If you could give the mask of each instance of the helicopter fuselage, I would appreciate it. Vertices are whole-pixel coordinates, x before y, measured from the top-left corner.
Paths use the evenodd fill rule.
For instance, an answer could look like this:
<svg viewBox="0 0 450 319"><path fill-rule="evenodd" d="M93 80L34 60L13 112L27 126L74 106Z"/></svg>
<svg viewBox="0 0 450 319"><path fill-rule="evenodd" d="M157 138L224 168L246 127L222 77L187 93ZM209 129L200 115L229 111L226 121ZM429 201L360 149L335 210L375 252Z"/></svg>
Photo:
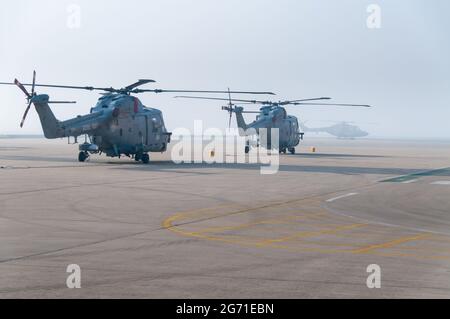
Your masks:
<svg viewBox="0 0 450 319"><path fill-rule="evenodd" d="M299 126L297 117L288 115L284 107L277 106L267 106L261 108L260 112L257 116L255 121L249 124L244 124L245 122L242 115L243 109L241 108L236 108L235 112L237 117L238 127L249 133L256 132L260 140L267 141L267 147L270 148L274 147L271 142L271 137L270 135L271 129L278 129L279 139L279 150L283 151L288 150L292 151L299 145L302 135L302 134L299 130Z"/></svg>
<svg viewBox="0 0 450 319"><path fill-rule="evenodd" d="M151 152L165 152L169 143L171 134L167 132L161 110L143 106L138 98L124 94L109 94L100 98L96 106L91 109L91 114L95 114L106 110L113 113L111 119L102 126L92 131L89 135L92 143L98 146L99 150L112 157L123 154L128 155Z"/></svg>
<svg viewBox="0 0 450 319"><path fill-rule="evenodd" d="M83 135L89 136L90 142L80 145L80 151L87 153L97 153L101 152L111 157L130 156L137 154L141 155L150 152L165 152L170 141L171 133L167 132L161 111L157 109L145 107L138 98L125 94L107 94L100 98L95 106L91 109L90 114L80 116L64 121L57 121L48 105L49 95L36 95L32 99L40 118L45 137L49 139L68 137L77 137Z"/></svg>

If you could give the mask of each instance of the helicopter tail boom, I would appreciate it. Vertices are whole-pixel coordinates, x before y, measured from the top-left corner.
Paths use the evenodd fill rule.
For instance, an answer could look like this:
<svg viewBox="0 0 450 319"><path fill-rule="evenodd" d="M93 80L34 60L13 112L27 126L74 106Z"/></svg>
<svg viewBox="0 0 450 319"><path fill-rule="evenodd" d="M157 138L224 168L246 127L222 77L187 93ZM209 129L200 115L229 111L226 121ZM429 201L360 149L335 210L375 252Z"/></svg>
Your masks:
<svg viewBox="0 0 450 319"><path fill-rule="evenodd" d="M222 107L222 110L225 110L229 112L231 116L234 112L235 113L237 122L237 125L240 130L245 132L248 128L248 125L247 125L243 116L243 114L244 112L242 107L237 107L232 105L230 106L226 106Z"/></svg>
<svg viewBox="0 0 450 319"><path fill-rule="evenodd" d="M47 139L54 139L64 137L64 131L61 127L60 122L56 118L49 106L49 99L48 95L36 95L30 100L35 106L37 112L39 116L44 134Z"/></svg>

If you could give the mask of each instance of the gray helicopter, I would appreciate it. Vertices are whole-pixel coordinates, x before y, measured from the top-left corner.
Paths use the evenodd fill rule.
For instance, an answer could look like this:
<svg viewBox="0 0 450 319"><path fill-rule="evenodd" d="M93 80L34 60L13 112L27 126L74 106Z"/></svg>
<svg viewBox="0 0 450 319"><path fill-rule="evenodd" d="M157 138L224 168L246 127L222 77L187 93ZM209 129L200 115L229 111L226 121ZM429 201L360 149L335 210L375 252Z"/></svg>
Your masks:
<svg viewBox="0 0 450 319"><path fill-rule="evenodd" d="M228 105L221 108L228 111L230 115L230 126L233 113L236 115L237 125L240 130L240 134L246 136L257 136L257 141L252 145L248 139L245 151L247 154L253 146L260 147L260 140L267 141L267 150L272 148L271 138L269 133L271 129L279 129L279 152L286 154L288 150L291 154L295 154L297 147L304 136L304 132L301 133L298 118L288 114L284 106L292 105L299 106L347 106L370 107L370 105L350 104L312 103L312 101L329 100L332 98L325 97L273 102L275 101L261 101L257 100L231 99L231 92L229 92L229 99L219 98L192 96L177 96L177 98L202 99L209 100L228 101ZM243 107L237 106L234 102L249 104L256 104L261 105L260 111L245 111ZM257 114L256 120L251 123L247 124L243 116L244 113ZM267 134L267 136L262 136L262 134Z"/></svg>
<svg viewBox="0 0 450 319"><path fill-rule="evenodd" d="M357 126L350 124L352 122L340 122L331 126L325 127L315 128L311 128L307 127L304 123L300 123L301 128L305 132L319 133L324 132L334 136L340 139L353 139L358 138L365 137L369 135L369 133L364 131Z"/></svg>
<svg viewBox="0 0 450 319"><path fill-rule="evenodd" d="M106 88L41 84L36 84L36 72L33 72L33 84L21 84L17 79L12 83L1 82L2 85L16 85L24 92L28 101L28 105L20 125L22 127L32 104L33 104L39 116L45 137L49 139L64 138L74 138L76 143L79 136L85 136L85 142L79 146L78 160L83 163L93 154L105 154L110 157L120 157L124 155L147 164L150 159L148 152L165 152L171 139L171 133L167 131L162 114L160 110L144 106L139 99L131 94L136 94L149 92L154 93L227 93L227 91L202 91L182 90L138 89L141 85L156 82L152 80L141 80L124 88L118 89L112 88ZM103 92L96 105L91 109L89 114L80 116L64 121L58 121L49 106L51 104L76 103L72 101L49 101L49 96L45 94L38 95L35 91L35 87L74 89ZM273 95L273 92L245 92L235 91L239 94L266 94ZM31 93L27 92L26 86L31 86Z"/></svg>

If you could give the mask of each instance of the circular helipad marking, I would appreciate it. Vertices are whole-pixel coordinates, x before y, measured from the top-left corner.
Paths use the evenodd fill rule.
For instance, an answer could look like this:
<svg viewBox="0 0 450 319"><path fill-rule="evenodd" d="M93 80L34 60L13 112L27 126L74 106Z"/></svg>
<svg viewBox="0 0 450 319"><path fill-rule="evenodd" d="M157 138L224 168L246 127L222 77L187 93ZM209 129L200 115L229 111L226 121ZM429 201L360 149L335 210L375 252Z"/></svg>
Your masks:
<svg viewBox="0 0 450 319"><path fill-rule="evenodd" d="M431 259L450 259L450 236L445 240L445 236L390 227L381 225L359 222L352 218L333 214L320 207L320 201L316 200L294 201L263 205L256 207L242 207L235 205L217 206L198 210L179 213L167 218L163 223L164 228L180 235L206 240L244 246L273 249L282 249L296 251L327 253L370 254L382 256L422 258Z"/></svg>

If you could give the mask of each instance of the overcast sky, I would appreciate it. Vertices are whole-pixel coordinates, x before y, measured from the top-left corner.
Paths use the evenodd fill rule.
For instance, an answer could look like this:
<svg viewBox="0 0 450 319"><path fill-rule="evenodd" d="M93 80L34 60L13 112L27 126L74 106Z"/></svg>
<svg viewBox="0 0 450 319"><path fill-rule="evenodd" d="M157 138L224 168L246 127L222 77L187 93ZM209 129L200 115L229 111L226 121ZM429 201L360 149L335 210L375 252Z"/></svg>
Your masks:
<svg viewBox="0 0 450 319"><path fill-rule="evenodd" d="M37 71L38 83L49 83L123 87L141 78L155 79L157 84L147 86L168 89L215 89L272 90L278 94L277 99L293 99L326 96L333 97L336 102L366 103L374 105L373 109L325 107L289 107L288 111L313 126L331 124L323 121L355 121L374 136L393 137L431 137L450 138L450 19L450 1L444 0L370 0L231 0L223 1L201 0L71 0L16 0L2 3L0 15L0 81L11 81L16 77L24 82L30 82L33 69ZM139 96L145 105L162 109L168 130L178 127L192 127L194 119L203 119L206 126L224 128L227 122L226 115L216 102L173 99L172 94L158 95L147 94ZM18 126L25 107L24 94L15 87L0 87L0 133L42 133L38 117L33 109L23 130ZM97 93L68 90L40 89L37 93L46 93L56 100L77 100L79 104L52 107L58 118L63 119L88 112L99 97ZM381 29L367 28L368 7L372 3L381 7ZM81 11L79 28L73 10L78 5Z"/></svg>

